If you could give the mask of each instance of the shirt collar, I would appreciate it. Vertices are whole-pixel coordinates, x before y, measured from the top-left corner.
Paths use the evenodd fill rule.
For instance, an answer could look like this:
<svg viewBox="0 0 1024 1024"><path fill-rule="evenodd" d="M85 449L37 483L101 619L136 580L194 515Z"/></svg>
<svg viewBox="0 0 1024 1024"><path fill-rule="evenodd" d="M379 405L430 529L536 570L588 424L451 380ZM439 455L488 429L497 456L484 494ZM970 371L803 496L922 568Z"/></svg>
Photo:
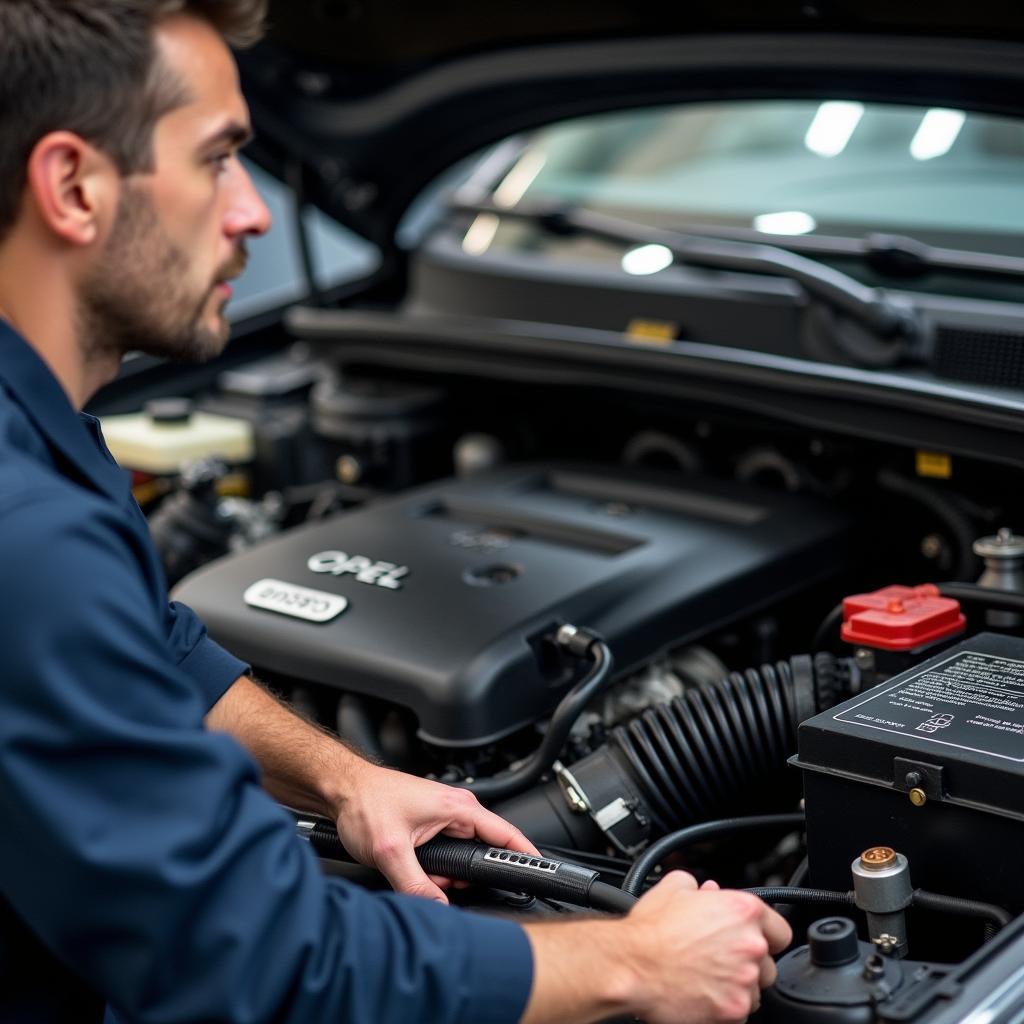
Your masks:
<svg viewBox="0 0 1024 1024"><path fill-rule="evenodd" d="M121 499L129 485L127 474L105 455L96 418L75 411L63 389L49 368L32 346L4 321L0 319L0 379L7 384L12 396L50 446L58 452L74 475L81 477L95 488L115 499Z"/></svg>

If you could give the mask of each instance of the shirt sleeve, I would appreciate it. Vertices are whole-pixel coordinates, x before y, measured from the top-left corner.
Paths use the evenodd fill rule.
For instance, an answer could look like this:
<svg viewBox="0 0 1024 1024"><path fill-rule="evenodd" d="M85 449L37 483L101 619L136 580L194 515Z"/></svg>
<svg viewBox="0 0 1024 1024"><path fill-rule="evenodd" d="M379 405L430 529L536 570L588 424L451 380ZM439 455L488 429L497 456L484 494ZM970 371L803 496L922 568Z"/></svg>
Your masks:
<svg viewBox="0 0 1024 1024"><path fill-rule="evenodd" d="M164 615L167 640L171 660L192 679L198 688L206 709L211 709L238 678L249 671L250 666L227 651L208 636L205 625L189 607L179 602L169 602Z"/></svg>
<svg viewBox="0 0 1024 1024"><path fill-rule="evenodd" d="M532 982L532 959L525 933L513 922L480 917L410 897L372 894L343 880L324 878L309 846L297 838L288 815L260 790L255 763L233 739L203 730L204 702L187 673L169 658L163 624L135 569L128 536L106 505L68 510L67 503L37 501L0 514L0 539L7 585L0 589L0 780L0 815L7 839L0 844L0 891L48 949L92 984L125 1021L154 1024L196 1020L309 1022L372 1021L376 1024L502 1024L520 1019Z"/></svg>

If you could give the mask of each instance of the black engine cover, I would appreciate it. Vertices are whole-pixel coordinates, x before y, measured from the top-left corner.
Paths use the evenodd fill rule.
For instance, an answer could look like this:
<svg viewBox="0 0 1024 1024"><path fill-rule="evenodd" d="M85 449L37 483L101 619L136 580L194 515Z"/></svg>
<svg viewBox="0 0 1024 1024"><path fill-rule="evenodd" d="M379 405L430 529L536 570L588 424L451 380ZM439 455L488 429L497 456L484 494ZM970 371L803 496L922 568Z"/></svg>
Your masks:
<svg viewBox="0 0 1024 1024"><path fill-rule="evenodd" d="M607 639L621 669L646 660L666 646L692 639L829 574L843 564L846 523L836 511L810 499L678 476L563 466L513 467L465 480L445 480L282 535L244 553L216 561L183 581L174 595L197 610L215 639L258 669L382 698L409 708L417 715L422 738L451 747L484 743L548 715L566 689L566 672L551 656L544 639L565 622L597 631ZM320 623L296 616L332 617Z"/></svg>

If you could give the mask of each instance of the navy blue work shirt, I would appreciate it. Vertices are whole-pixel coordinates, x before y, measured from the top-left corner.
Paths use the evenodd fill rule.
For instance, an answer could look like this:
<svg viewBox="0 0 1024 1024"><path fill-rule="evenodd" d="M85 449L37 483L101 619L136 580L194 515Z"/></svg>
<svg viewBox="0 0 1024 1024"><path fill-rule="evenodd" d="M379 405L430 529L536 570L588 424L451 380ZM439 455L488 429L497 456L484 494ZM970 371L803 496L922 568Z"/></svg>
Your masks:
<svg viewBox="0 0 1024 1024"><path fill-rule="evenodd" d="M324 877L309 846L296 838L290 817L260 789L257 765L237 741L204 728L204 715L246 667L213 642L190 609L168 602L163 574L127 477L107 453L96 419L75 412L53 374L27 343L0 321L0 1022L99 1022L107 1002L122 1022L240 1021L500 1024L519 1020L532 982L532 959L525 933L514 923L460 912L423 899L368 892L341 879Z"/></svg>

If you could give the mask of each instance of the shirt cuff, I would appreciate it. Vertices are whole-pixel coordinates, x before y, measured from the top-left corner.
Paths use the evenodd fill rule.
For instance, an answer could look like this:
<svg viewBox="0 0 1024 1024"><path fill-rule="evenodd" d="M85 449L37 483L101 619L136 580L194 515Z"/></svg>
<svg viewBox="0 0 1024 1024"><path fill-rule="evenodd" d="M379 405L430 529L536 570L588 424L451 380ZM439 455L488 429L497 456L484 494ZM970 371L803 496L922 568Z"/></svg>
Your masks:
<svg viewBox="0 0 1024 1024"><path fill-rule="evenodd" d="M526 933L519 925L506 920L466 912L462 917L468 929L467 939L470 951L469 983L462 1021L466 1024L517 1024L525 1011L533 984L533 954Z"/></svg>
<svg viewBox="0 0 1024 1024"><path fill-rule="evenodd" d="M207 636L204 636L181 662L180 666L196 683L209 711L239 677L249 672L250 666L233 655Z"/></svg>

